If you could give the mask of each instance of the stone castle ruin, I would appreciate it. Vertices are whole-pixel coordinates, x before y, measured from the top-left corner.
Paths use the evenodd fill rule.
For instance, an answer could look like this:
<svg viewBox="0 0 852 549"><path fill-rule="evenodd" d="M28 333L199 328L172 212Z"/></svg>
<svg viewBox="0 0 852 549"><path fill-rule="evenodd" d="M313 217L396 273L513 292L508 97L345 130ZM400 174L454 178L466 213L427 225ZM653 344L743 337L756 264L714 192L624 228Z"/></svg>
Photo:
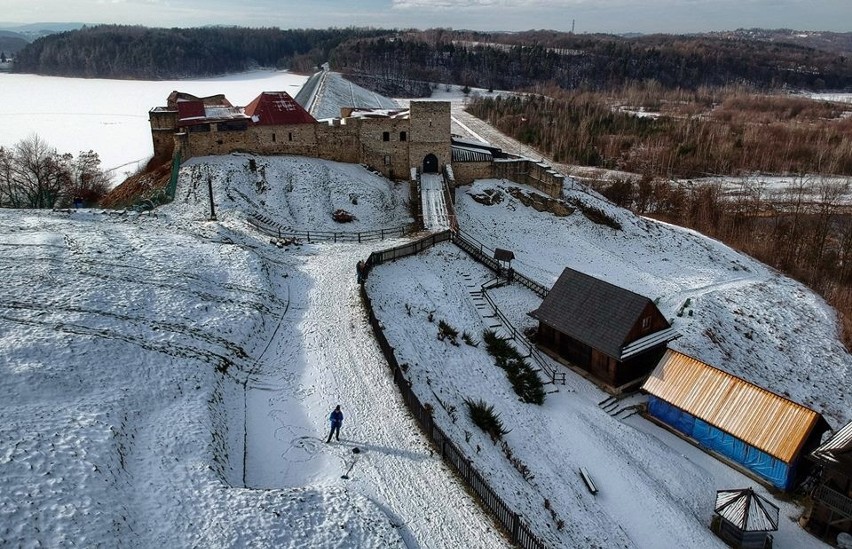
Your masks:
<svg viewBox="0 0 852 549"><path fill-rule="evenodd" d="M451 103L444 101L412 101L409 108L389 109L340 108L340 118L317 120L285 91L264 92L244 107L233 106L222 94L202 98L174 90L168 97L166 106L151 108L149 114L155 157L169 159L178 154L181 161L200 156L223 155L239 152L263 155L297 155L367 165L392 180L410 179L413 169L418 173L449 173L452 184L467 184L482 178L504 178L533 186L552 196L560 196L563 177L544 164L513 156L487 144L455 137L451 133Z"/></svg>

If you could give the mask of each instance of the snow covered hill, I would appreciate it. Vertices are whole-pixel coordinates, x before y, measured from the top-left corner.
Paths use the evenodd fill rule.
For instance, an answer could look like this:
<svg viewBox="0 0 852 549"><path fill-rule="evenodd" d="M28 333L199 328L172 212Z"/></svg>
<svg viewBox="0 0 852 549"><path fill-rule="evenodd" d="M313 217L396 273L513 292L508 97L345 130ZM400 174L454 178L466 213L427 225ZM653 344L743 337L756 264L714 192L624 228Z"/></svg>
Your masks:
<svg viewBox="0 0 852 549"><path fill-rule="evenodd" d="M274 245L245 221L251 213L262 213L296 230L371 230L408 224L407 186L394 184L358 166L302 158L235 156L191 159L182 168L175 202L148 215L96 211L48 212L0 210L0 354L0 546L260 547L501 547L507 542L432 451L405 410L369 328L357 291L354 265L372 251L402 243ZM367 286L397 351L407 361L416 388L456 409L436 408L436 416L531 524L555 545L601 547L722 547L707 529L715 490L755 483L638 416L622 421L611 418L595 405L606 395L575 374L541 407L521 404L482 349L438 342L429 312L478 338L486 324L468 294L490 275L448 243L419 256L374 268ZM489 180L457 191L461 227L487 244L514 250L517 270L548 284L568 265L653 297L684 335L674 346L824 411L833 425L850 418L849 357L836 341L833 312L806 289L701 236L634 217L577 188L570 193L606 209L625 228L620 232L592 223L578 212L562 219L530 209L508 195L498 206L479 205L467 193L507 187ZM483 397L503 414L512 451L535 475L530 482L466 420L460 398ZM538 298L509 286L492 293L520 327ZM779 546L814 547L822 545L787 519L775 539ZM327 415L339 403L345 415L341 443L326 444ZM602 490L593 498L577 479L576 466L588 466ZM330 218L336 208L352 212L357 220L342 226ZM209 222L208 179L212 182L218 222ZM800 509L779 501L785 516L795 519Z"/></svg>

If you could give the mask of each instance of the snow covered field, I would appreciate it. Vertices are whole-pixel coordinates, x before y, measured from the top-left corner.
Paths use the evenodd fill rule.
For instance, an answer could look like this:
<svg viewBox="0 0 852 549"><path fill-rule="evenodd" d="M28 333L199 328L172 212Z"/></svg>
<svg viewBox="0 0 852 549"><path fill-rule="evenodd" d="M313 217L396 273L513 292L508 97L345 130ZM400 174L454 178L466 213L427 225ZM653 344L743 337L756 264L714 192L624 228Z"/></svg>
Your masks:
<svg viewBox="0 0 852 549"><path fill-rule="evenodd" d="M112 545L186 547L500 547L507 543L431 450L404 408L369 328L358 297L354 265L372 251L401 243L273 245L244 221L255 210L295 228L367 230L407 224L406 186L393 184L357 166L294 157L256 158L253 172L247 156L193 158L182 169L175 202L147 216L126 213L0 211L0 350L0 390L6 397L0 416L0 546ZM442 319L479 339L486 324L469 295L491 275L448 243L419 256L375 268L367 286L390 340L424 400L435 403L436 418L506 499L547 541L564 547L723 547L707 530L716 489L755 486L755 482L636 415L620 422L596 406L606 395L574 373L541 407L520 403L483 348L438 341L435 322ZM689 232L639 219L613 208L625 229L617 233L574 214L564 219L529 209L509 197L496 207L477 204L467 193L503 187L502 181L483 181L457 192L460 225L486 243L514 250L517 269L549 285L567 264L660 300L661 309L669 317L691 296L693 315L674 319L683 336L674 346L824 411L833 425L850 418L849 359L837 341L832 313L814 294L719 244ZM461 398L483 398L503 415L510 448L535 476L528 482L467 418ZM778 500L784 518L775 542L782 547L821 547L794 522L802 509ZM519 328L538 299L525 290L509 286L492 293ZM325 444L327 414L339 403L346 417L340 443ZM576 474L578 466L588 467L601 492L591 497ZM209 203L202 186L212 176L219 222L208 222ZM329 217L340 206L357 215L353 225L337 226Z"/></svg>
<svg viewBox="0 0 852 549"><path fill-rule="evenodd" d="M402 243L272 245L245 222L247 214L259 211L297 230L370 230L407 224L407 186L396 186L358 166L298 158L255 158L257 170L250 170L247 156L191 159L182 169L175 202L148 215L91 211L62 212L0 211L0 392L5 396L0 411L0 546L263 547L501 547L507 543L431 450L405 410L369 328L357 292L354 264L372 251ZM478 339L487 322L472 303L470 292L492 276L449 243L418 256L375 268L367 287L401 361L408 363L414 387L435 405L436 417L509 503L551 544L567 547L724 547L708 530L715 490L760 485L640 417L615 420L596 405L607 396L575 373L541 407L519 403L504 376L483 349L437 341L435 324L442 319ZM822 411L834 428L852 418L852 360L837 340L834 312L809 290L716 242L612 208L576 184L567 192L609 211L625 228L619 232L589 222L578 212L564 219L532 210L511 197L494 206L479 205L467 193L506 187L505 181L483 181L457 192L460 227L487 245L514 250L514 268L549 286L567 265L652 297L683 335L672 346ZM10 145L34 132L62 151L97 150L107 168L143 160L152 153L146 112L175 89L201 95L224 93L234 104L245 104L263 90L296 91L306 77L262 72L197 82L127 82L65 79L0 74L0 119L6 126L0 145ZM464 415L465 397L483 398L503 415L509 446L535 477L528 482ZM490 293L518 328L530 326L539 298L512 285ZM776 547L824 547L795 524L802 508L775 499L783 514ZM327 415L339 403L345 416L341 443L326 445ZM213 178L219 222L208 222L207 174ZM587 466L601 492L591 497L575 472ZM345 227L330 220L338 207L354 213L357 219Z"/></svg>
<svg viewBox="0 0 852 549"><path fill-rule="evenodd" d="M0 264L4 279L0 297L0 390L5 396L0 418L0 546L261 547L498 547L506 543L431 452L403 408L360 307L353 265L383 243L368 245L307 245L281 250L246 225L243 213L262 203L287 224L312 223L329 216L339 197L359 196L358 206L350 205L363 229L402 224L409 220L397 187L357 166L301 159L257 159L267 168L269 188L261 188L245 157L225 157L206 165L198 158L184 167L176 201L155 215L0 211ZM220 223L207 223L207 197L192 192L193 174L201 169L214 174ZM326 416L338 402L346 415L342 442L325 446Z"/></svg>

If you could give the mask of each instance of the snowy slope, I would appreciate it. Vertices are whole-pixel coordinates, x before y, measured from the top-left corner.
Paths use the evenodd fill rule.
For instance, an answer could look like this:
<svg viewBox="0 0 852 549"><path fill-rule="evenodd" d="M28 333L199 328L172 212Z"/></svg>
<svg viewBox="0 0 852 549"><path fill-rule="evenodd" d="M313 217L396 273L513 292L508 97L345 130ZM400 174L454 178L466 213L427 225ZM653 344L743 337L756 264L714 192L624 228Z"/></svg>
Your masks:
<svg viewBox="0 0 852 549"><path fill-rule="evenodd" d="M0 414L0 546L263 547L498 547L502 538L421 439L398 397L358 305L353 263L369 254L368 246L295 246L283 251L247 227L243 213L264 201L272 212L294 211L293 220L317 221L351 190L332 183L350 179L366 199L357 211L362 227L376 228L409 220L392 184L358 167L305 160L271 159L277 174L292 169L294 187L257 190L256 179L236 174L234 165L246 161L238 157L211 160L204 173L214 173L220 223L206 222L207 194L191 193L193 165L185 166L175 203L153 215L0 211L0 264L5 282L0 290L0 391L5 395ZM328 411L339 402L346 413L342 443L324 445ZM319 189L328 188L305 198L305 189ZM362 449L355 462L352 447ZM351 481L340 478L349 469Z"/></svg>
<svg viewBox="0 0 852 549"><path fill-rule="evenodd" d="M589 221L578 211L564 218L537 212L506 193L504 202L490 207L474 201L470 195L501 187L522 186L494 181L478 181L474 187L458 190L456 208L461 227L486 245L514 250L513 268L550 287L565 267L571 267L651 298L682 336L670 346L822 412L835 428L852 419L852 360L837 338L836 313L818 295L760 263L695 232L636 217L577 185L566 191L566 196L602 209L623 226L621 232ZM525 313L537 307L535 300L520 308L517 322L521 327L535 324Z"/></svg>
<svg viewBox="0 0 852 549"><path fill-rule="evenodd" d="M407 224L406 189L356 166L295 157L230 156L191 159L182 168L175 202L148 216L127 213L0 211L0 390L5 396L0 412L0 546L269 547L501 547L507 543L427 445L401 402L360 306L353 265L373 250L401 243L273 245L245 222L250 212L264 213L297 230L367 230ZM573 547L721 547L707 531L715 489L755 485L752 481L637 416L621 422L596 407L606 395L575 374L541 407L519 403L506 380L482 349L437 341L435 322L445 320L477 338L487 323L468 295L491 275L447 243L419 256L375 268L367 286L392 341L424 400L436 403L436 417L519 513L554 545ZM516 268L549 285L567 264L656 298L684 335L675 345L722 367L737 369L826 411L832 424L849 417L848 358L835 339L832 312L806 289L703 237L613 211L625 228L620 232L590 223L578 213L559 219L508 199L492 207L474 202L465 192L458 190L457 210L462 227L487 244L514 250ZM464 397L483 398L504 415L510 447L535 476L529 481L465 418ZM492 293L520 327L538 298L510 286ZM814 547L821 544L785 518L775 539L779 546ZM339 403L345 415L341 442L326 445L327 415ZM588 467L602 491L591 497L575 473L579 466ZM338 207L356 214L357 221L342 226L330 218ZM208 178L213 185L218 222L209 222ZM784 517L797 518L802 509L780 501ZM675 317L687 297L692 298L693 316ZM477 183L473 191L501 186L492 181Z"/></svg>
<svg viewBox="0 0 852 549"><path fill-rule="evenodd" d="M488 310L480 311L471 293L494 276L451 244L438 245L422 255L375 268L367 285L400 362L405 363L418 392L434 407L439 424L450 433L498 492L557 547L723 547L708 531L716 490L750 486L775 499L754 481L638 416L619 421L597 406L609 395L570 371L566 386L553 386L543 407L519 402L505 376L482 347L454 346L436 337L440 320L480 341L482 332L497 322ZM660 300L661 308L684 335L672 345L780 392L786 392L828 414L835 427L850 418L849 357L837 342L831 311L809 291L723 246L687 231L643 220L603 203L595 195L575 190L568 194L606 210L625 227L621 232L591 222L578 211L562 219L525 206L505 192L501 203L486 207L469 196L513 185L530 194L532 189L499 181L482 181L456 192L460 226L486 245L514 250L513 267L549 285L567 265ZM499 445L494 445L467 417L464 400L481 398L494 407L511 433L505 436L514 458L527 467L535 477L527 481L512 465ZM521 287L509 286L489 292L517 328L535 324L526 314L540 305L541 299ZM817 547L823 545L795 524L802 510L786 501L776 500L786 518L775 537L778 546ZM601 492L590 496L578 475L579 467L587 467ZM693 315L676 316L686 297L691 297ZM821 366L820 375L811 370L817 360ZM706 332L715 332L718 344ZM552 512L544 509L545 498Z"/></svg>
<svg viewBox="0 0 852 549"><path fill-rule="evenodd" d="M316 119L335 118L340 117L340 108L347 107L382 109L395 109L399 108L398 104L393 100L359 86L347 80L340 73L326 72L318 87L315 100L311 108L311 113Z"/></svg>

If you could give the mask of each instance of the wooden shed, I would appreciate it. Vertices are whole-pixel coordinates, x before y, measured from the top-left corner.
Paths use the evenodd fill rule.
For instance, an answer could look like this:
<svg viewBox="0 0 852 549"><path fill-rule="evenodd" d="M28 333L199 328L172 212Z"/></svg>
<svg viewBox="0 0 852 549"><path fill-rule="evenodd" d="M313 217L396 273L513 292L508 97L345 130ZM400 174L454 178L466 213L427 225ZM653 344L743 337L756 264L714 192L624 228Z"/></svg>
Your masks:
<svg viewBox="0 0 852 549"><path fill-rule="evenodd" d="M812 492L812 507L809 514L807 528L815 534L832 543L837 541L843 534L852 535L852 421L838 431L829 439L818 447L808 456L810 460L822 467L818 484Z"/></svg>
<svg viewBox="0 0 852 549"><path fill-rule="evenodd" d="M810 468L804 457L818 445L828 425L819 413L733 375L676 351L667 350L659 364L641 388L649 394L648 411L652 417L691 438L704 448L722 456L783 490L794 488Z"/></svg>
<svg viewBox="0 0 852 549"><path fill-rule="evenodd" d="M551 354L560 357L585 370L610 387L618 387L642 378L654 368L665 349L666 343L678 336L669 323L650 299L573 269L566 268L547 295L539 308L529 314L540 322L536 343Z"/></svg>

